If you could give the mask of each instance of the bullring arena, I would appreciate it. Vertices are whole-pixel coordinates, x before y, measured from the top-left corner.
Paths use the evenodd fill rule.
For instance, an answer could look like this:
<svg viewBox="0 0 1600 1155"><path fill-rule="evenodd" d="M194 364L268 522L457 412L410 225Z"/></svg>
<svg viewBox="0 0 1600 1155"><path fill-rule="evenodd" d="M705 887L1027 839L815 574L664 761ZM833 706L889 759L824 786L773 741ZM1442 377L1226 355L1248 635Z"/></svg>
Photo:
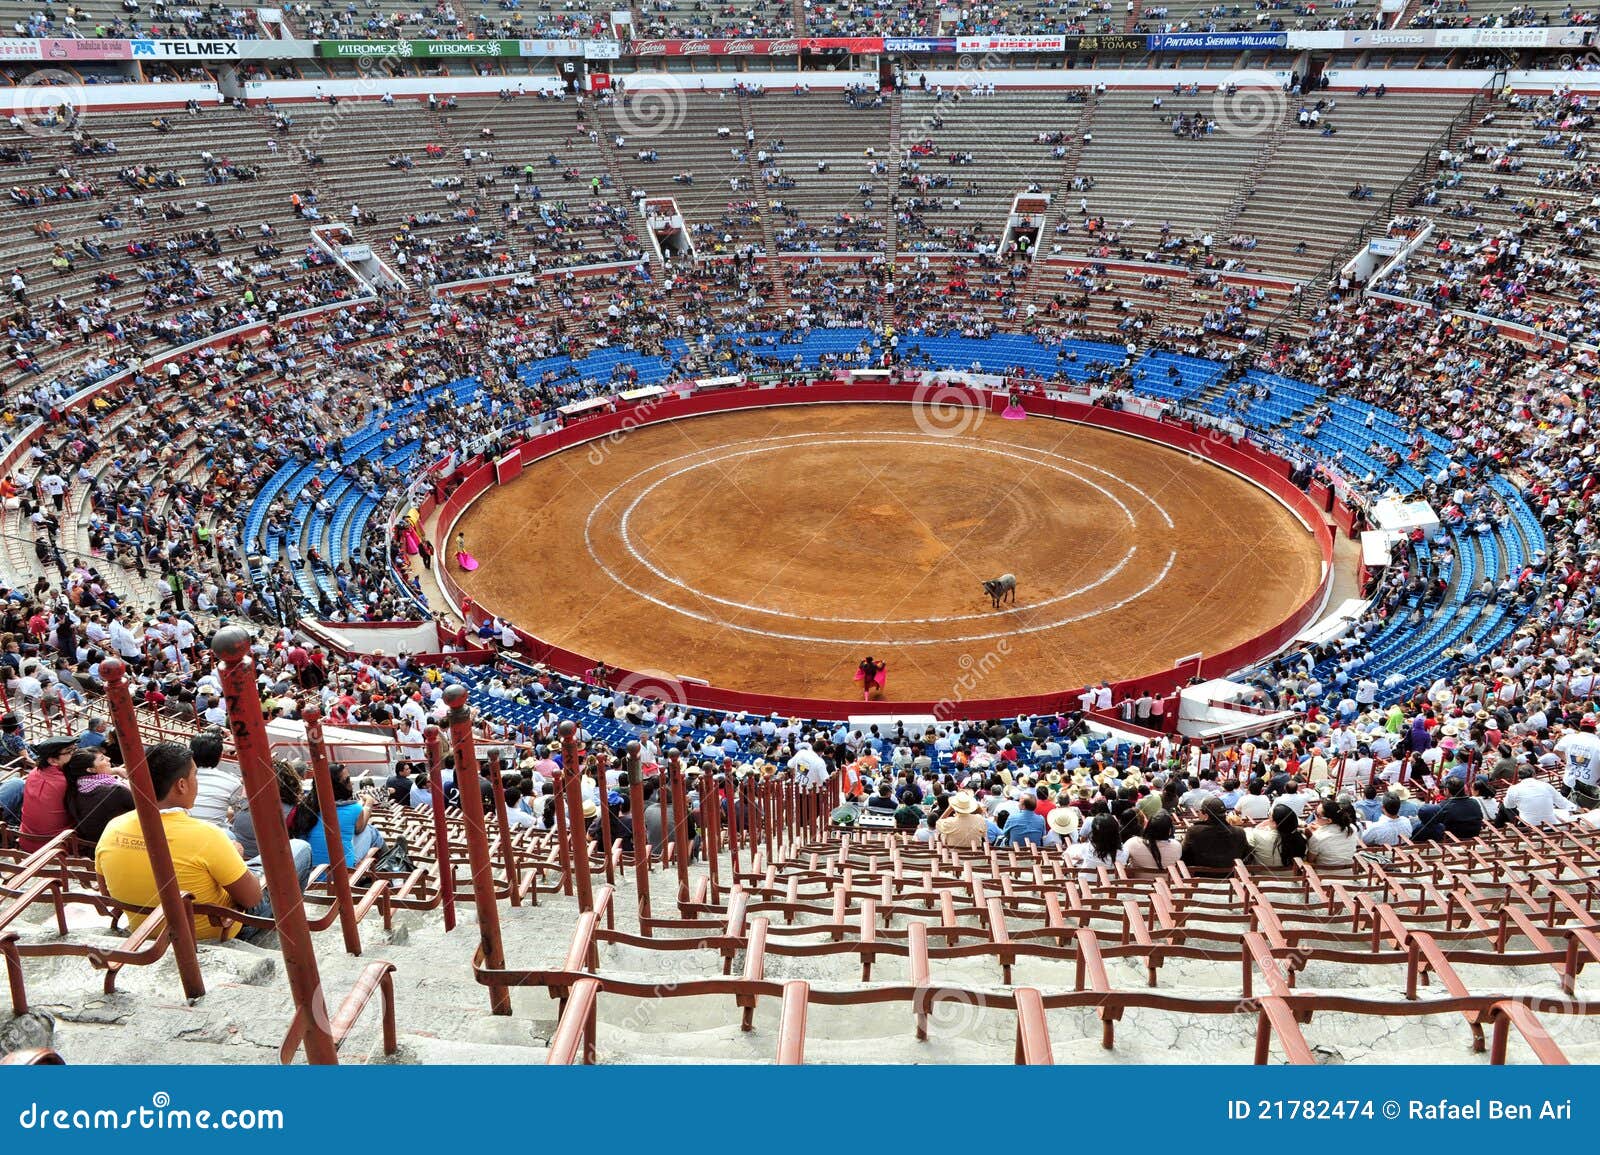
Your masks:
<svg viewBox="0 0 1600 1155"><path fill-rule="evenodd" d="M0 1058L22 1064L1127 1063L1564 1063L1599 1058L1600 778L1595 455L1596 255L1592 17L1545 0L1466 13L1419 3L1266 10L1236 29L1206 4L941 10L659 2L609 16L466 1L419 14L376 0L359 16L308 5L159 16L88 0L69 19L12 4L0 88L8 349L0 443L0 966Z"/></svg>
<svg viewBox="0 0 1600 1155"><path fill-rule="evenodd" d="M1197 650L1217 653L1279 625L1317 589L1324 569L1311 531L1271 497L1206 459L1096 428L1048 420L1010 422L977 408L942 413L930 389L924 403L762 409L645 426L587 452L580 447L547 458L479 501L459 523L482 567L458 580L480 606L508 617L549 642L627 670L655 670L720 685L800 698L846 698L863 653L890 662L894 698L937 701L957 691L967 671L983 662L978 698L1018 697L1165 670ZM1014 570L1025 583L1017 604L991 611L980 582ZM539 556L570 561L546 567L525 562Z"/></svg>

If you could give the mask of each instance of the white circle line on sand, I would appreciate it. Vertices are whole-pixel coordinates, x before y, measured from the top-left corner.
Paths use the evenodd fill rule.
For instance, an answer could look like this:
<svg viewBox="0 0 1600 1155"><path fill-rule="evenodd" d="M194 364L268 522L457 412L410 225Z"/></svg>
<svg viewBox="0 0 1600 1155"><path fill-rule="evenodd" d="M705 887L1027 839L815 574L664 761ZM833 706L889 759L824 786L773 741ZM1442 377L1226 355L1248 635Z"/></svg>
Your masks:
<svg viewBox="0 0 1600 1155"><path fill-rule="evenodd" d="M735 609L777 617L845 624L891 625L934 624L972 620L993 620L995 612L930 617L889 619L827 616L796 613L724 598L706 592L661 570L636 547L628 527L638 506L660 486L684 474L735 458L780 451L797 446L787 445L768 445L713 457L676 469L646 487L625 509L617 525L622 542L633 559L663 581L704 600ZM812 436L798 445L914 444L981 452L1020 459L1017 455L990 447L965 445L943 438L926 438L911 442L900 440L889 441L870 435L825 437ZM1028 608L1036 610L1083 595L1115 577L1135 556L1139 548L1135 542L1111 569L1091 583L1039 602L1030 602ZM1028 459L1021 459L1074 478L1105 496L1122 510L1130 527L1137 529L1137 520L1124 502L1098 484L1065 467ZM587 522L585 540L592 559L615 581L618 577L595 552ZM642 470L620 483L601 499L601 507L619 491L659 465ZM750 443L737 442L716 447L719 451ZM1015 613L1016 608L999 612Z"/></svg>
<svg viewBox="0 0 1600 1155"><path fill-rule="evenodd" d="M768 630L727 621L681 607L638 589L617 575L599 558L593 544L592 531L594 517L616 491L641 475L655 469L720 449L753 442L736 442L723 446L707 447L654 465L633 475L613 489L593 507L585 525L585 543L592 559L617 584L643 600L667 610L698 621L776 640L797 641L816 644L857 646L879 643L884 639L838 639ZM895 644L920 646L955 644L1043 632L1117 610L1144 596L1165 580L1176 560L1176 549L1171 551L1157 576L1138 590L1124 598L1083 613L1072 615L1049 622L1010 628L982 634L930 639L899 639ZM1128 487L1161 512L1170 526L1171 520L1159 504L1138 488L1106 471L1088 466ZM772 438L757 439L754 443L803 439L815 443L816 434L803 434ZM945 446L952 444L948 439L927 439L925 435L907 434L901 436ZM1067 470L1015 454L1007 455L1062 472ZM897 624L872 620L871 625ZM1113 496L1113 500L1127 512L1125 506ZM1017 610L1004 612L1013 615ZM978 615L992 619L989 615Z"/></svg>

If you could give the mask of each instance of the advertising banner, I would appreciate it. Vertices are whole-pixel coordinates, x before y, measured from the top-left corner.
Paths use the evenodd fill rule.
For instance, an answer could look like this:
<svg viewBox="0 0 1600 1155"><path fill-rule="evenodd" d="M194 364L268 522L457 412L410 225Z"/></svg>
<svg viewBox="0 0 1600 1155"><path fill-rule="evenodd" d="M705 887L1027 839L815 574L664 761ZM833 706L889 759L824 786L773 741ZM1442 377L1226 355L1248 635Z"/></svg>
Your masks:
<svg viewBox="0 0 1600 1155"><path fill-rule="evenodd" d="M556 56L561 57L581 57L585 55L586 42L579 39L523 39L518 42L519 54L524 57Z"/></svg>
<svg viewBox="0 0 1600 1155"><path fill-rule="evenodd" d="M1153 34L1149 36L1149 50L1154 51L1192 51L1276 49L1286 47L1288 42L1288 34L1279 32L1238 32L1234 33L1185 33Z"/></svg>
<svg viewBox="0 0 1600 1155"><path fill-rule="evenodd" d="M1506 48L1538 48L1552 45L1567 46L1579 46L1586 42L1582 33L1593 31L1573 28L1555 29L1539 27L1522 28L1484 28L1440 29L1435 32L1437 45L1443 47ZM1561 38L1560 33L1579 33L1576 38Z"/></svg>
<svg viewBox="0 0 1600 1155"><path fill-rule="evenodd" d="M957 51L963 53L998 53L1002 54L1044 52L1058 52L1064 49L1065 37L1061 35L1027 36L965 36L957 38Z"/></svg>
<svg viewBox="0 0 1600 1155"><path fill-rule="evenodd" d="M1070 35L1065 38L1067 51L1098 52L1148 52L1148 37L1144 35L1110 34L1108 35Z"/></svg>
<svg viewBox="0 0 1600 1155"><path fill-rule="evenodd" d="M132 46L128 40L118 39L62 39L46 38L39 41L42 60L100 61L113 60L127 60L132 58Z"/></svg>
<svg viewBox="0 0 1600 1155"><path fill-rule="evenodd" d="M853 53L881 53L886 41L881 37L805 37L801 38L712 40L704 39L654 39L629 41L626 51L629 56L738 56L742 55L783 56L798 55L802 49L809 51L845 51Z"/></svg>
<svg viewBox="0 0 1600 1155"><path fill-rule="evenodd" d="M884 40L884 51L891 53L941 52L953 52L957 50L957 37L911 37L899 38L891 37Z"/></svg>
<svg viewBox="0 0 1600 1155"><path fill-rule="evenodd" d="M500 57L515 57L520 55L520 42L516 40L463 40L441 41L409 40L392 41L388 40L359 41L343 40L324 40L317 43L317 56L325 58L356 58L393 56L397 58Z"/></svg>

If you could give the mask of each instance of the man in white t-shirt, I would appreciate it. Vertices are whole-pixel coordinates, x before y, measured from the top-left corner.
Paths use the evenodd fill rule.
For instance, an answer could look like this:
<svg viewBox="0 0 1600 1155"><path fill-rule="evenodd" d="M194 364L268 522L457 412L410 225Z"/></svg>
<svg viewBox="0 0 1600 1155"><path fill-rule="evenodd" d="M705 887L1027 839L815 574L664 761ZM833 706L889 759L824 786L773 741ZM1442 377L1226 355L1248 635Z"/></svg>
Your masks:
<svg viewBox="0 0 1600 1155"><path fill-rule="evenodd" d="M1234 807L1235 812L1242 818L1252 823L1261 821L1270 817L1274 802L1265 794L1261 780L1253 780L1246 793L1237 800Z"/></svg>
<svg viewBox="0 0 1600 1155"><path fill-rule="evenodd" d="M1291 778L1284 792L1277 799L1275 804L1286 806L1295 813L1297 818L1303 819L1306 810L1315 800L1315 795L1300 790L1300 784Z"/></svg>
<svg viewBox="0 0 1600 1155"><path fill-rule="evenodd" d="M1519 768L1519 781L1508 790L1503 799L1504 805L1515 810L1522 821L1529 825L1546 825L1569 820L1576 807L1551 786L1547 780L1539 776L1535 767L1525 764Z"/></svg>
<svg viewBox="0 0 1600 1155"><path fill-rule="evenodd" d="M1555 751L1564 767L1563 782L1570 789L1582 783L1591 793L1600 781L1600 739L1595 735L1596 719L1594 715L1585 715L1580 722L1579 729L1563 735L1555 744Z"/></svg>

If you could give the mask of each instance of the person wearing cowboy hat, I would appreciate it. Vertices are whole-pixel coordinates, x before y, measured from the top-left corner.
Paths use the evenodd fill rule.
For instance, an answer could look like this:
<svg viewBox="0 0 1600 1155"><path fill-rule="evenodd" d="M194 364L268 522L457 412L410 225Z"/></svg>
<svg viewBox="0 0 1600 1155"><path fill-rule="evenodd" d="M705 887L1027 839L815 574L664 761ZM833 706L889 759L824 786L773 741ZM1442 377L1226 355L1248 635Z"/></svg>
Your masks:
<svg viewBox="0 0 1600 1155"><path fill-rule="evenodd" d="M940 839L944 844L957 849L979 849L985 844L988 819L977 800L970 792L963 790L951 796L949 810L937 823L937 831Z"/></svg>
<svg viewBox="0 0 1600 1155"><path fill-rule="evenodd" d="M77 739L73 736L59 736L43 739L33 745L38 764L28 775L25 782L20 810L18 846L26 854L40 849L60 833L73 828L73 821L66 807L68 784L63 767L77 747Z"/></svg>

